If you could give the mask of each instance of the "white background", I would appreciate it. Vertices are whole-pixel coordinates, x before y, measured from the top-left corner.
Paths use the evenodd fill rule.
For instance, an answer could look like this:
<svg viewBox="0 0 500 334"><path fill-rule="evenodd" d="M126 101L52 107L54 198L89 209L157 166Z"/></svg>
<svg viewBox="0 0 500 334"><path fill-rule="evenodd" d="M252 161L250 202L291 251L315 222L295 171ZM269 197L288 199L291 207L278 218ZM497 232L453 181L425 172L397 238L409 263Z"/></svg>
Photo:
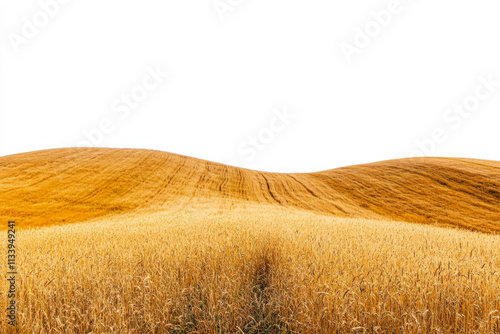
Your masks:
<svg viewBox="0 0 500 334"><path fill-rule="evenodd" d="M443 119L446 110L474 95L480 76L500 79L500 3L496 0L456 1L402 0L388 21L376 21L373 13L382 13L397 5L391 1L203 0L189 1L71 0L64 4L50 0L1 0L0 109L0 156L49 148L80 146L85 138L84 131L94 131L106 119L112 122L97 146L157 149L259 170L286 172L302 172L322 170L348 165L410 156L418 148L416 141L427 142L426 155L464 157L500 160L500 86L455 128ZM130 93L148 74L146 69L159 67L170 75L122 120L111 106L122 94ZM348 59L342 50L347 44L355 47L358 30L372 27L369 43ZM296 117L280 131L268 132L276 111L285 108ZM241 153L241 146L248 150L248 137L260 135L266 139L254 156ZM437 127L446 141L432 144L428 142ZM26 35L26 22L37 23L36 32ZM48 6L51 17L42 11Z"/></svg>

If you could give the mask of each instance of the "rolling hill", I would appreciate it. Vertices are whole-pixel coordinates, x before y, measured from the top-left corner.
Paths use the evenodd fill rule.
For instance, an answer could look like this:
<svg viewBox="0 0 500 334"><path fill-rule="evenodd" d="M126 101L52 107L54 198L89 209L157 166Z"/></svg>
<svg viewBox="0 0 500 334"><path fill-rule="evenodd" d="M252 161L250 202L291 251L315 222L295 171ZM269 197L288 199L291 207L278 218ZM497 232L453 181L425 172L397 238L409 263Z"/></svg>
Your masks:
<svg viewBox="0 0 500 334"><path fill-rule="evenodd" d="M459 227L486 232L500 232L500 162L466 159L444 158L417 158L393 160L346 167L311 173L274 173L254 171L160 151L130 149L68 148L32 152L0 157L0 220L16 219L20 227L30 227L79 222L121 214L140 214L174 210L232 210L239 207L256 207L261 205L312 212L320 215L381 220L391 220Z"/></svg>
<svg viewBox="0 0 500 334"><path fill-rule="evenodd" d="M15 243L17 327L8 325L5 317L0 317L0 333L437 333L499 333L500 329L500 196L500 162L465 159L433 158L399 159L311 173L268 173L233 167L179 155L150 150L73 148L40 151L0 157L0 216L2 220L16 219L15 241L11 238L0 248L1 258L6 259ZM12 282L5 279L0 281L0 308L7 310Z"/></svg>

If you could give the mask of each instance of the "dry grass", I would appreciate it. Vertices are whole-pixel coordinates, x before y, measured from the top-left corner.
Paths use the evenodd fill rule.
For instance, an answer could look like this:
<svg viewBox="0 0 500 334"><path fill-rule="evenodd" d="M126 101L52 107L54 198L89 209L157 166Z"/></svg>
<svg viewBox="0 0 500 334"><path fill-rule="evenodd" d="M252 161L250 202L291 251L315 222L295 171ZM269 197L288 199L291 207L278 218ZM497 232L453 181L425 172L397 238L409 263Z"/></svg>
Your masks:
<svg viewBox="0 0 500 334"><path fill-rule="evenodd" d="M199 214L192 202L164 212L143 216L126 216L108 220L24 230L18 234L19 253L20 333L268 333L289 332L312 333L388 333L498 333L500 329L500 236L398 222L323 217L316 214L265 206L209 209ZM3 318L0 333L10 333ZM2 286L1 300L5 300L6 287ZM220 215L219 210L227 212L225 216Z"/></svg>
<svg viewBox="0 0 500 334"><path fill-rule="evenodd" d="M167 208L180 197L193 197L216 203L231 200L277 205L292 209L301 209L332 216L386 219L460 227L488 232L500 232L500 162L461 159L429 158L402 159L342 168L316 173L292 174L266 173L233 167L164 152L132 149L78 149L74 148L40 151L0 157L0 220L17 219L21 227L30 227L77 222L134 211L151 212Z"/></svg>
<svg viewBox="0 0 500 334"><path fill-rule="evenodd" d="M396 160L306 174L266 173L236 168L168 153L142 150L86 149L60 149L0 157L0 221L16 219L21 228L17 235L18 257L18 329L9 328L4 317L0 317L0 333L189 333L500 333L500 235L494 234L500 231L500 162L437 158ZM0 280L0 307L6 308L7 280ZM0 261L0 270L5 273L6 261ZM6 248L2 246L0 254L4 260Z"/></svg>

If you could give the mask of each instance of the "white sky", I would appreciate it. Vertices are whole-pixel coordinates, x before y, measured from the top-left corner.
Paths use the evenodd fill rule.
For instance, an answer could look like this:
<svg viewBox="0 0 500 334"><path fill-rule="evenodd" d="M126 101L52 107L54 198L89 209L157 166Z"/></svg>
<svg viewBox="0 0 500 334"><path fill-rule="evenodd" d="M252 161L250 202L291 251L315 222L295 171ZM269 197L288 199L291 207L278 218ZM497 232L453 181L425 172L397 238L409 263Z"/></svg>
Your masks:
<svg viewBox="0 0 500 334"><path fill-rule="evenodd" d="M84 131L90 132L98 146L156 149L259 170L286 172L302 172L322 170L348 165L410 156L418 147L415 141L423 141L427 155L465 157L500 160L500 26L498 0L458 1L402 0L378 1L216 0L176 1L84 0L40 0L0 0L0 155L51 148L80 146L85 139ZM169 72L168 77L155 79L148 73L158 70ZM349 63L342 49L357 47ZM446 110L467 102L469 111ZM275 116L285 110L292 115L284 121ZM134 96L127 107L123 94ZM370 28L371 38L357 32ZM484 86L488 78L499 85Z"/></svg>

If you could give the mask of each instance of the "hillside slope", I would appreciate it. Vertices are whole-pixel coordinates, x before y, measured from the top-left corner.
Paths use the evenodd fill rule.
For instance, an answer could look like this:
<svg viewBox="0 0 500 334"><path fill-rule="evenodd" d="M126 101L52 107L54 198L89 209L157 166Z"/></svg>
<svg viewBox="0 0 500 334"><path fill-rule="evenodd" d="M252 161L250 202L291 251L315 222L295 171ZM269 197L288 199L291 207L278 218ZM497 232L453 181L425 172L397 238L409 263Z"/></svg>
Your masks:
<svg viewBox="0 0 500 334"><path fill-rule="evenodd" d="M396 220L461 227L488 232L500 232L500 162L467 159L433 158L402 159L340 168L321 172L288 174L253 171L159 151L128 149L73 148L39 151L0 157L0 220L16 219L21 227L40 226L81 221L115 214L155 212L165 210L203 210L208 207L219 209L221 213L237 206L262 204L309 211L324 215Z"/></svg>

